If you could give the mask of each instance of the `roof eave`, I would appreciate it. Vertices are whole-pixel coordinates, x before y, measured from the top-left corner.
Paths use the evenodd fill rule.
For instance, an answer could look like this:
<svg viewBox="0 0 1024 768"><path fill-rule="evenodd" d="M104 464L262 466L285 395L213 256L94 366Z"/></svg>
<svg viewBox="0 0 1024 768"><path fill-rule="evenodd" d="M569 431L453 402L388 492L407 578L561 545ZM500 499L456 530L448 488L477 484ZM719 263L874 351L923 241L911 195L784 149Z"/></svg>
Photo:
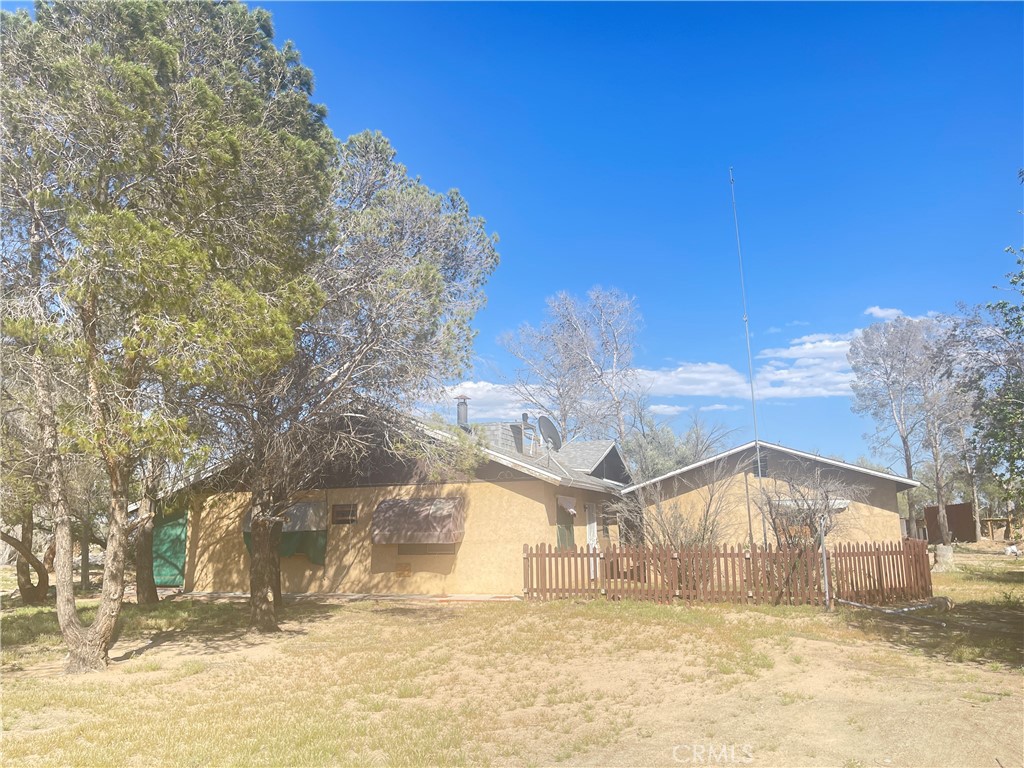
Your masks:
<svg viewBox="0 0 1024 768"><path fill-rule="evenodd" d="M859 472L905 486L904 490L920 487L920 482L915 480L877 471L855 465L763 441L751 441L740 446L650 480L635 484L623 489L622 493L629 493L646 486L661 482L689 471L694 470L713 462L725 459L739 452L754 448L758 443L762 447L766 447L803 458L817 461L841 468Z"/></svg>

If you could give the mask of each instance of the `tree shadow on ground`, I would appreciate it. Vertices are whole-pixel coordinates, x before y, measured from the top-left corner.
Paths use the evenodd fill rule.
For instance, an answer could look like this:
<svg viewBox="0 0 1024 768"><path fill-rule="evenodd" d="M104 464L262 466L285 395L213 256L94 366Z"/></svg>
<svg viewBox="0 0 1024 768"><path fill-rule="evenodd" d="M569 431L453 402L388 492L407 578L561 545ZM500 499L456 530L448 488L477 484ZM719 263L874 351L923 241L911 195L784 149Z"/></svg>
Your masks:
<svg viewBox="0 0 1024 768"><path fill-rule="evenodd" d="M341 607L314 603L294 604L286 603L278 613L279 633L259 633L249 629L249 607L247 603L192 603L178 602L177 605L188 605L189 619L181 626L157 632L142 644L129 647L119 655L111 657L111 661L117 662L139 657L154 648L174 643L189 647L189 655L215 655L257 646L269 639L295 637L308 634L307 625L328 619L337 614ZM122 644L128 645L126 637Z"/></svg>
<svg viewBox="0 0 1024 768"><path fill-rule="evenodd" d="M857 628L869 635L879 637L899 647L917 650L931 656L954 662L996 662L1015 668L1024 667L1024 605L1016 601L1008 600L1001 604L986 602L966 602L945 613L923 611L912 614L893 615L864 610L851 610L844 613L849 625Z"/></svg>
<svg viewBox="0 0 1024 768"><path fill-rule="evenodd" d="M968 566L961 569L957 572L963 582L974 582L1006 584L1016 587L1024 587L1024 570L1010 571L1003 571L981 570L973 569Z"/></svg>
<svg viewBox="0 0 1024 768"><path fill-rule="evenodd" d="M267 637L249 631L249 608L247 602L197 602L179 599L163 601L155 606L140 606L130 603L123 604L115 639L116 649L110 660L117 662L137 657L155 648L172 643L188 645L191 653L203 655L223 653L257 645ZM60 631L55 609L52 605L5 611L3 618L3 639L5 651L16 653L19 647L36 646L61 646ZM343 608L337 606L309 603L285 605L279 616L283 631L270 636L285 637L307 634L307 624L328 619ZM85 623L95 618L96 605L79 607L79 613Z"/></svg>

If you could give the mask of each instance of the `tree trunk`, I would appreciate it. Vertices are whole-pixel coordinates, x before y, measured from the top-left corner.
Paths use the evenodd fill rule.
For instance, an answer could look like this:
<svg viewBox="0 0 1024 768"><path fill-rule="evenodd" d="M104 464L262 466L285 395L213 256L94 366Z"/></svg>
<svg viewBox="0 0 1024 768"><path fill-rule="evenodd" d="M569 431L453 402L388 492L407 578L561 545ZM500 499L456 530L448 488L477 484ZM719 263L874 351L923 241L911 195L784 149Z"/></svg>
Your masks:
<svg viewBox="0 0 1024 768"><path fill-rule="evenodd" d="M938 523L942 540L944 546L950 547L952 543L946 512L942 474L941 447L933 437L933 460L934 468Z"/></svg>
<svg viewBox="0 0 1024 768"><path fill-rule="evenodd" d="M89 589L90 583L89 569L90 565L89 560L89 550L91 542L91 526L87 515L83 513L81 521L80 542L80 587L83 593Z"/></svg>
<svg viewBox="0 0 1024 768"><path fill-rule="evenodd" d="M113 642L123 594L123 578L127 511L125 470L116 463L107 459L106 466L111 488L111 511L105 558L101 598L95 621L88 627L83 625L77 612L73 579L73 547L71 515L67 500L63 459L60 449L52 381L38 350L33 358L33 383L37 398L37 411L47 499L55 520L55 581L57 593L56 603L59 626L69 652L65 662L65 672L71 674L102 670L106 667L109 649Z"/></svg>
<svg viewBox="0 0 1024 768"><path fill-rule="evenodd" d="M973 515L975 525L976 541L981 541L982 537L981 515L980 504L980 496L979 492L976 472L971 472L972 503Z"/></svg>
<svg viewBox="0 0 1024 768"><path fill-rule="evenodd" d="M962 425L960 431L961 439L962 457L965 469L971 484L973 520L975 525L975 541L981 542L982 532L980 512L979 493L977 478L977 464L970 449L970 444L967 437L965 429Z"/></svg>
<svg viewBox="0 0 1024 768"><path fill-rule="evenodd" d="M271 573L272 581L272 592L276 615L279 618L283 605L281 585L280 550L279 548L283 533L283 524L279 521L273 524L271 531L270 549L272 560L272 569Z"/></svg>
<svg viewBox="0 0 1024 768"><path fill-rule="evenodd" d="M26 576L23 583L20 567L18 574L19 591L23 603L27 605L38 605L46 602L49 588L49 575L44 565L31 551L30 547L20 540L0 531L0 539L16 550L19 556L18 561L19 567L24 560L26 568L30 567L37 572L37 585L32 584L30 574Z"/></svg>
<svg viewBox="0 0 1024 768"><path fill-rule="evenodd" d="M916 539L921 538L916 513L914 501L913 488L907 490L905 495L908 508L908 537ZM901 440L903 448L905 464L905 470L907 479L913 479L913 467L911 446L908 438L901 434Z"/></svg>
<svg viewBox="0 0 1024 768"><path fill-rule="evenodd" d="M45 551L43 558L43 562L44 566L48 572L54 571L55 566L56 548L56 540L54 536L50 541Z"/></svg>
<svg viewBox="0 0 1024 768"><path fill-rule="evenodd" d="M136 599L138 605L155 605L159 603L159 597L155 583L153 553L153 536L155 515L157 510L158 476L155 463L151 459L147 462L143 483L143 492L139 510L139 516L136 522L137 532L135 553L136 557Z"/></svg>
<svg viewBox="0 0 1024 768"><path fill-rule="evenodd" d="M140 514L142 518L137 528L137 534L135 550L136 560L136 600L138 605L154 605L160 602L155 582L153 567L153 541L154 521L151 500L144 498L141 505Z"/></svg>
<svg viewBox="0 0 1024 768"><path fill-rule="evenodd" d="M16 568L18 588L24 605L37 605L45 603L48 597L49 583L49 576L45 565L36 558L32 552L32 546L34 530L34 517L32 509L28 507L22 516L21 531L21 539L17 540L4 534L2 539L18 552ZM32 569L36 571L37 577L37 583L33 586L31 573Z"/></svg>
<svg viewBox="0 0 1024 768"><path fill-rule="evenodd" d="M251 527L251 540L252 550L250 562L250 629L262 633L275 632L279 630L276 617L276 604L271 598L274 588L274 580L273 573L274 559L271 547L272 537L271 522L262 514L256 514L263 509L263 505L254 506Z"/></svg>

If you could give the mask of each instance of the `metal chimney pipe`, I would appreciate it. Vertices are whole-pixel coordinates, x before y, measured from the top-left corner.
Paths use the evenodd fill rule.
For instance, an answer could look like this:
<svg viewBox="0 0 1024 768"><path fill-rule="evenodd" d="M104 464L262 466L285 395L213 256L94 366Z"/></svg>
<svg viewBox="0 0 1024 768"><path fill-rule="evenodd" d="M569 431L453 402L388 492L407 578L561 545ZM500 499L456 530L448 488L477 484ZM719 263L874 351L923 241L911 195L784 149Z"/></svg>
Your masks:
<svg viewBox="0 0 1024 768"><path fill-rule="evenodd" d="M464 395L457 395L455 399L457 400L457 426L468 432L470 431L468 419L468 397Z"/></svg>

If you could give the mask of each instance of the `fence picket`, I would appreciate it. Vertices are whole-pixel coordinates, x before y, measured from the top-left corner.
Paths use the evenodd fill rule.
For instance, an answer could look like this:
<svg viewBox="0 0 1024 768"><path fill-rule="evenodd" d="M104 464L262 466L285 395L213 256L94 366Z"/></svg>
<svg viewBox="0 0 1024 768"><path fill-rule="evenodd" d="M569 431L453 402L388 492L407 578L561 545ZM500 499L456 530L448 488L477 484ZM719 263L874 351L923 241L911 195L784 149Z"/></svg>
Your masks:
<svg viewBox="0 0 1024 768"><path fill-rule="evenodd" d="M561 548L547 543L523 547L523 594L527 599L544 600L578 598L632 599L671 604L676 598L687 603L765 603L795 605L824 603L821 552L814 546L793 547L753 546L748 551L733 545L687 547L674 551L665 546L643 547L614 545L600 552L588 545ZM840 543L827 552L826 566L832 595L841 599L879 604L919 600L933 596L927 542L908 539L900 542Z"/></svg>

